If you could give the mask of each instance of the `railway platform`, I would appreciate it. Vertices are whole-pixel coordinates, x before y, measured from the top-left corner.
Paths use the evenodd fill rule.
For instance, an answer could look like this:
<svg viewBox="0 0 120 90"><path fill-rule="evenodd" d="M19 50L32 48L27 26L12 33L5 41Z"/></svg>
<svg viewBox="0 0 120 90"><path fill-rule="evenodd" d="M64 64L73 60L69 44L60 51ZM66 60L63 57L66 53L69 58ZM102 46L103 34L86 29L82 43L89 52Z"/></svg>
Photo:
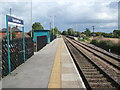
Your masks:
<svg viewBox="0 0 120 90"><path fill-rule="evenodd" d="M12 74L7 76L2 79L2 87L5 88L80 88L85 89L85 85L84 85L82 80L73 61L67 48L62 38L57 38L49 44L47 45L28 60L27 61L25 64L20 65L17 69L12 72Z"/></svg>

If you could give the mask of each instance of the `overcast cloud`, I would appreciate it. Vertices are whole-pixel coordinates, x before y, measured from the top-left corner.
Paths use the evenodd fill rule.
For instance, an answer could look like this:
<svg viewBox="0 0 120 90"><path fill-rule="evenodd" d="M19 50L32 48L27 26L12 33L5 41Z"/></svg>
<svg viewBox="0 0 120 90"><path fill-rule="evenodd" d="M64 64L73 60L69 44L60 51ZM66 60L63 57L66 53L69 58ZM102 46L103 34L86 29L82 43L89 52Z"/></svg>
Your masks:
<svg viewBox="0 0 120 90"><path fill-rule="evenodd" d="M95 31L101 31L108 32L112 32L113 30L118 28L118 0L100 0L102 1L94 0L55 0L44 0L39 1L37 0L33 0L32 3L33 7L32 8L32 22L39 22L43 25L45 29L50 29L50 22L52 22L52 18L49 17L55 15L55 26L61 30L61 31L66 30L71 27L72 28L81 32L85 30L86 28L90 28L92 31L92 27L94 24L95 28ZM12 15L23 19L25 23L25 31L29 31L30 29L30 15L31 3L25 0L21 2L19 2L16 0L6 0L2 1L2 27L0 27L0 29L4 27L5 27L5 15L8 14L9 14L9 8L12 8Z"/></svg>

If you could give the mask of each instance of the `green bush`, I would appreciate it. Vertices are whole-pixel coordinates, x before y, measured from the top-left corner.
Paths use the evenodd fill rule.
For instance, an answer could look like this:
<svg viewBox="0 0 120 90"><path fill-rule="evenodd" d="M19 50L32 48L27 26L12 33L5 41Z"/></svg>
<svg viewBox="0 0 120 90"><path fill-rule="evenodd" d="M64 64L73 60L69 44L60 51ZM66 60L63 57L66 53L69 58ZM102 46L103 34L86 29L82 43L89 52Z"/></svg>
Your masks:
<svg viewBox="0 0 120 90"><path fill-rule="evenodd" d="M89 41L90 40L89 37L85 36L83 36L81 40L81 38L79 38L79 41Z"/></svg>
<svg viewBox="0 0 120 90"><path fill-rule="evenodd" d="M79 41L84 41L86 40L82 39L78 38Z"/></svg>
<svg viewBox="0 0 120 90"><path fill-rule="evenodd" d="M111 41L99 41L98 46L108 51L109 51L109 48L110 50L113 44Z"/></svg>
<svg viewBox="0 0 120 90"><path fill-rule="evenodd" d="M90 43L95 45L101 48L107 50L105 51L109 51L109 49L110 49L112 53L116 53L116 54L120 55L120 51L119 53L120 49L120 43L116 44L110 41L111 40L103 41L99 41L95 39L90 42Z"/></svg>
<svg viewBox="0 0 120 90"><path fill-rule="evenodd" d="M87 38L85 35L84 40L90 41L88 40L90 40L88 36Z"/></svg>
<svg viewBox="0 0 120 90"><path fill-rule="evenodd" d="M120 55L120 44L114 44L112 48L111 46L111 52L115 53L119 55Z"/></svg>
<svg viewBox="0 0 120 90"><path fill-rule="evenodd" d="M96 45L98 44L98 41L95 39L94 39L89 43Z"/></svg>

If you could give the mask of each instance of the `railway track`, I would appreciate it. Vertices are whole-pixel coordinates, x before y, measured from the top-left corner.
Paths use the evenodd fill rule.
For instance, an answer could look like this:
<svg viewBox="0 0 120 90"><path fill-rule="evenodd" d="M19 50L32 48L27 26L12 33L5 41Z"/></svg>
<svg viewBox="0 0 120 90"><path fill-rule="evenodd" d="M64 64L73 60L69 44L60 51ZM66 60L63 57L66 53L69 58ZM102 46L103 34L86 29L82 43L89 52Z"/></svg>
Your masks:
<svg viewBox="0 0 120 90"><path fill-rule="evenodd" d="M81 49L79 50L81 50L86 53L89 57L91 57L94 62L95 62L100 66L101 66L102 69L111 76L114 80L120 84L120 59L112 57L109 55L107 55L103 53L102 52L95 49L93 49L87 45L86 45L81 42L79 42L71 39L69 40L73 42L77 44L75 45Z"/></svg>
<svg viewBox="0 0 120 90"><path fill-rule="evenodd" d="M120 56L109 52L103 49L99 48L92 44L87 44L87 43L76 40L74 41L81 43L86 46L95 50L106 55L119 61L120 61ZM68 38L74 39L74 37L67 36L70 37Z"/></svg>
<svg viewBox="0 0 120 90"><path fill-rule="evenodd" d="M119 70L120 70L120 60L115 58L110 57L109 55L105 55L105 54L94 49L92 49L92 48L85 45L83 43L72 40L72 41L80 46L90 52L103 60L111 65L115 68Z"/></svg>
<svg viewBox="0 0 120 90"><path fill-rule="evenodd" d="M108 56L104 56L104 54L100 54L100 52L98 52L93 49L91 49L84 45L78 42L65 37L64 36L64 40L74 60L83 79L83 81L84 81L87 88L88 89L95 89L93 88L102 89L107 89L109 90L116 89L120 88L119 77L119 65L117 64L118 60L114 60L115 62L112 61L113 58ZM96 54L97 53L99 54Z"/></svg>

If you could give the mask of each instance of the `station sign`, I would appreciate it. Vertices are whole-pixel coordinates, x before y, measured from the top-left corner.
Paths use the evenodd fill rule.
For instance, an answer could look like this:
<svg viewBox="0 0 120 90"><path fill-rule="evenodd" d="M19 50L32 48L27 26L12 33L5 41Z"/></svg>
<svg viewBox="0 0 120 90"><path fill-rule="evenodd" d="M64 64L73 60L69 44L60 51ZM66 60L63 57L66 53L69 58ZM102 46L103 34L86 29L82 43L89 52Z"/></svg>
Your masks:
<svg viewBox="0 0 120 90"><path fill-rule="evenodd" d="M23 40L22 44L23 50L24 60L24 64L26 60L26 56L25 51L26 53L25 49L25 45L24 32L24 21L15 17L7 15L6 16L6 30L7 36L6 34L7 40L7 51L8 65L8 74L11 74L11 59L10 61L11 58L10 53L11 55L10 48L10 42L9 33L8 29L9 25L14 25L22 27L22 42Z"/></svg>
<svg viewBox="0 0 120 90"><path fill-rule="evenodd" d="M23 26L24 23L23 20L16 18L17 17L8 16L8 24L20 26Z"/></svg>

